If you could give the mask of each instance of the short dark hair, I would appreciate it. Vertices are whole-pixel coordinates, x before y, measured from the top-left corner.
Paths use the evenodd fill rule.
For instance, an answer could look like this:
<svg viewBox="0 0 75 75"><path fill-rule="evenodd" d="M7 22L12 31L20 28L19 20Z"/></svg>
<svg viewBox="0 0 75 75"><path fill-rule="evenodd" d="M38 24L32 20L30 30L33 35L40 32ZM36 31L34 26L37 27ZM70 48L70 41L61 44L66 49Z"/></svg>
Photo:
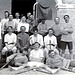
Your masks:
<svg viewBox="0 0 75 75"><path fill-rule="evenodd" d="M12 26L8 26L7 31L9 28L13 29L13 27Z"/></svg>
<svg viewBox="0 0 75 75"><path fill-rule="evenodd" d="M20 29L21 31L22 27L24 27L26 30L26 27L24 26L21 26Z"/></svg>
<svg viewBox="0 0 75 75"><path fill-rule="evenodd" d="M54 32L53 28L49 28L48 30L48 34L50 29L51 30L53 31L54 34Z"/></svg>
<svg viewBox="0 0 75 75"><path fill-rule="evenodd" d="M63 15L65 16L63 18L65 19L66 16L69 18L69 15Z"/></svg>
<svg viewBox="0 0 75 75"><path fill-rule="evenodd" d="M4 15L6 13L8 13L8 17L10 14L8 11L4 11Z"/></svg>
<svg viewBox="0 0 75 75"><path fill-rule="evenodd" d="M49 50L48 54L49 54L55 50Z"/></svg>
<svg viewBox="0 0 75 75"><path fill-rule="evenodd" d="M38 33L38 31L37 27L33 27L33 32L37 31Z"/></svg>
<svg viewBox="0 0 75 75"><path fill-rule="evenodd" d="M40 47L40 43L38 42L36 42L31 45L35 45L37 43L38 43Z"/></svg>

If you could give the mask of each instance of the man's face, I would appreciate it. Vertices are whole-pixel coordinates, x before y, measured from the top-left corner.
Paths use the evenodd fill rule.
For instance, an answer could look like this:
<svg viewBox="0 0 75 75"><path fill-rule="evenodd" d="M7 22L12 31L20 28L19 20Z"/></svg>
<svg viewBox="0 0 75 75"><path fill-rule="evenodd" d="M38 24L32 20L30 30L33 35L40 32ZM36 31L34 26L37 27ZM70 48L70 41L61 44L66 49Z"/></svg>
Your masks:
<svg viewBox="0 0 75 75"><path fill-rule="evenodd" d="M9 34L10 33L14 32L13 31L13 30L10 26L8 29Z"/></svg>
<svg viewBox="0 0 75 75"><path fill-rule="evenodd" d="M7 16L9 15L7 11L5 14L5 17L9 17Z"/></svg>
<svg viewBox="0 0 75 75"><path fill-rule="evenodd" d="M66 15L64 19L67 24L69 21L69 17L67 16Z"/></svg>
<svg viewBox="0 0 75 75"><path fill-rule="evenodd" d="M53 50L50 54L49 52L49 56L53 58L54 58L55 54L55 52Z"/></svg>
<svg viewBox="0 0 75 75"><path fill-rule="evenodd" d="M27 17L30 17L31 15L31 13L27 13Z"/></svg>
<svg viewBox="0 0 75 75"><path fill-rule="evenodd" d="M45 20L42 20L42 24L46 23L45 22Z"/></svg>
<svg viewBox="0 0 75 75"><path fill-rule="evenodd" d="M9 20L12 21L13 20L13 16L11 15L9 15Z"/></svg>
<svg viewBox="0 0 75 75"><path fill-rule="evenodd" d="M25 32L26 28L25 27L21 27L20 31L21 29L21 32Z"/></svg>
<svg viewBox="0 0 75 75"><path fill-rule="evenodd" d="M24 16L21 18L22 22L25 22L26 20L25 16Z"/></svg>
<svg viewBox="0 0 75 75"><path fill-rule="evenodd" d="M39 46L40 47L38 43L35 43L34 47L36 51L37 49L38 51Z"/></svg>
<svg viewBox="0 0 75 75"><path fill-rule="evenodd" d="M55 20L54 20L56 24L59 24L59 20L60 22L59 18L55 18Z"/></svg>
<svg viewBox="0 0 75 75"><path fill-rule="evenodd" d="M15 13L15 17L18 17L19 19L19 13Z"/></svg>
<svg viewBox="0 0 75 75"><path fill-rule="evenodd" d="M49 30L49 35L52 36L53 34L53 30Z"/></svg>
<svg viewBox="0 0 75 75"><path fill-rule="evenodd" d="M35 37L37 34L37 30L35 30L34 33Z"/></svg>

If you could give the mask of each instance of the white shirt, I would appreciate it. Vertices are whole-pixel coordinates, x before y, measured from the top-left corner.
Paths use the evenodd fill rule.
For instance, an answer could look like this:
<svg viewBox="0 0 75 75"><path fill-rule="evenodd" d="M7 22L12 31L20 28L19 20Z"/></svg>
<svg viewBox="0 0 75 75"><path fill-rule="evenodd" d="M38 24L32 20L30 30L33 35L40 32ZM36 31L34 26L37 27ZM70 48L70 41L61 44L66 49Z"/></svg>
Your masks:
<svg viewBox="0 0 75 75"><path fill-rule="evenodd" d="M46 47L47 44L54 44L56 47L57 43L57 40L55 36L53 34L50 38L49 33L48 35L44 37L44 42ZM52 46L51 45L51 47L52 47Z"/></svg>
<svg viewBox="0 0 75 75"><path fill-rule="evenodd" d="M26 23L19 22L18 26L17 31L20 32L20 28L21 26L25 26L26 28L26 32L30 31L29 30L29 25L30 24Z"/></svg>
<svg viewBox="0 0 75 75"><path fill-rule="evenodd" d="M12 43L16 43L17 42L17 38L16 34L13 33L10 35L7 33L4 38L4 42L7 42L8 44Z"/></svg>
<svg viewBox="0 0 75 75"><path fill-rule="evenodd" d="M1 38L1 21L0 23L0 40Z"/></svg>
<svg viewBox="0 0 75 75"><path fill-rule="evenodd" d="M41 45L43 45L43 39L42 35L38 34L37 33L37 37L36 37L33 35L30 36L31 40L30 38L30 43L31 45L35 43L36 42L37 42Z"/></svg>
<svg viewBox="0 0 75 75"><path fill-rule="evenodd" d="M42 58L44 57L44 53L42 49L35 50L33 49L30 53L30 57L37 58L37 59Z"/></svg>
<svg viewBox="0 0 75 75"><path fill-rule="evenodd" d="M4 24L10 19L7 18L6 20L5 18L1 20L1 30L4 31Z"/></svg>
<svg viewBox="0 0 75 75"><path fill-rule="evenodd" d="M12 20L18 24L20 21L20 19L14 19Z"/></svg>

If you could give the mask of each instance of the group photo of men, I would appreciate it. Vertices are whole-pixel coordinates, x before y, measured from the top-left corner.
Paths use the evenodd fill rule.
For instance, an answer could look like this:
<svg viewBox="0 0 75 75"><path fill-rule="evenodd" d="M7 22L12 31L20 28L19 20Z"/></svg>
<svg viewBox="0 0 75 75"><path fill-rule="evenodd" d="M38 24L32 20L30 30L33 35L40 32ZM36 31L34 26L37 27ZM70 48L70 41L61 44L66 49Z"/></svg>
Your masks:
<svg viewBox="0 0 75 75"><path fill-rule="evenodd" d="M34 15L30 12L24 13L28 15L20 14L20 13L16 11L15 14L15 16L8 11L6 11L8 10L4 11L4 19L0 18L0 39L2 39L2 41L0 53L0 59L1 61L5 60L4 62L5 64L1 66L1 70L5 68L9 68L10 71L19 71L23 69L25 69L25 72L32 70L35 71L39 71L44 72L48 74L55 74L61 70L73 72L75 72L75 60L73 52L74 45L73 42L72 33L73 35L74 30L73 26L70 23L70 19L71 19L70 15L67 14L63 15L63 19L64 23L60 24L61 18L57 16L53 18L54 25L50 26L48 26L46 20L48 19L44 16L43 18L36 19ZM65 53L67 47L68 51L69 59ZM42 9L40 9L40 12L42 12Z"/></svg>

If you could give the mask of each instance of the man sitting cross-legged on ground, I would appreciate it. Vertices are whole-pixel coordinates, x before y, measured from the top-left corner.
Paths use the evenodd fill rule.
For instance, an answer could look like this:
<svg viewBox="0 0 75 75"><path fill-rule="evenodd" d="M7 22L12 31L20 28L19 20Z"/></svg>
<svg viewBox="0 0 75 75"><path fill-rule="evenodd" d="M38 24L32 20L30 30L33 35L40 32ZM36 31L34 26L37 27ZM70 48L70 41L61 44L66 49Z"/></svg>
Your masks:
<svg viewBox="0 0 75 75"><path fill-rule="evenodd" d="M43 68L49 73L54 73L58 71L58 69L57 69L53 71L51 70L53 69L51 69L46 65L43 63L44 54L43 56L44 53L42 49L40 49L40 44L37 42L35 42L34 45L35 49L31 50L29 58L30 58L30 61L27 63L22 65L22 66L15 68L16 67L11 67L12 69L17 70L22 69L28 66L29 66L31 70L32 69L36 68L37 70L37 68L41 70Z"/></svg>
<svg viewBox="0 0 75 75"><path fill-rule="evenodd" d="M74 67L75 65L75 61L74 60L72 61L68 59L66 59L57 54L56 54L54 50L50 50L48 54L49 56L46 61L46 65L48 65L48 67L52 68L56 68L60 67L62 69L66 70L70 70L70 66Z"/></svg>

